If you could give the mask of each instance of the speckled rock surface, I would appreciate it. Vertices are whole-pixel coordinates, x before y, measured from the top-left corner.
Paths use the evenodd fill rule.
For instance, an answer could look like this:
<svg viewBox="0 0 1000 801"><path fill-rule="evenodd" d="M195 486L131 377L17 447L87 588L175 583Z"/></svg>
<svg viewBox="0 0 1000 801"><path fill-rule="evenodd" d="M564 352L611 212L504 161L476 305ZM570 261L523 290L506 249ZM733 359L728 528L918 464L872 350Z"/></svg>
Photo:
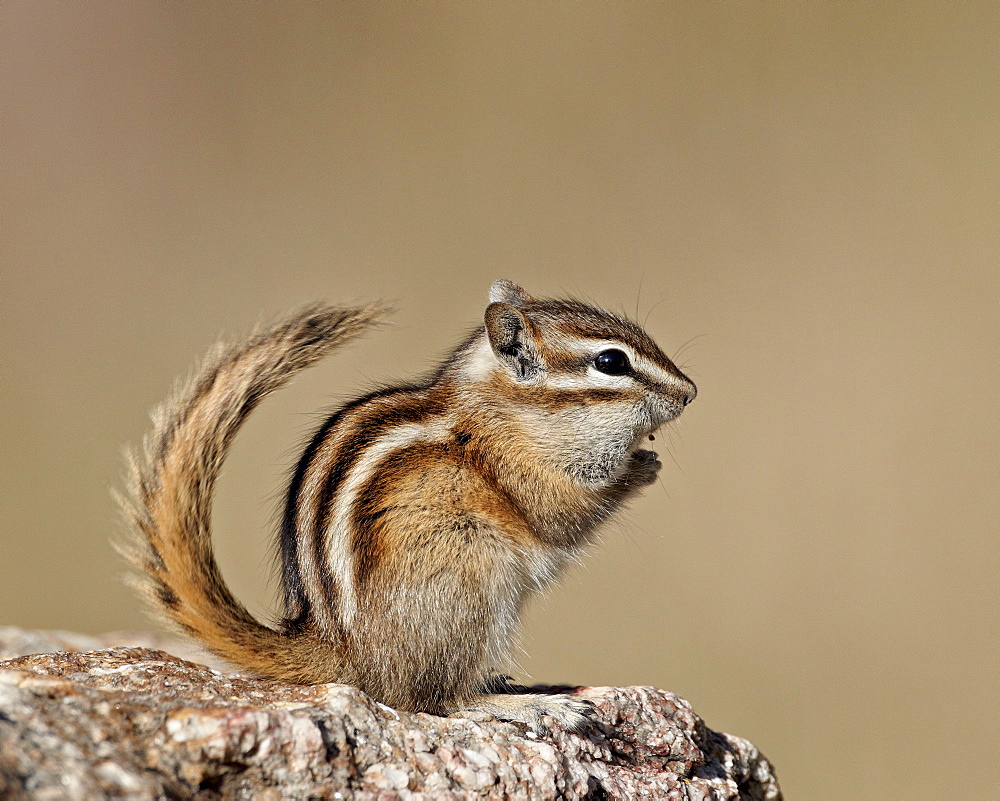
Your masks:
<svg viewBox="0 0 1000 801"><path fill-rule="evenodd" d="M710 731L682 698L653 688L580 688L574 692L596 704L600 723L587 737L556 730L543 738L489 718L444 718L396 711L380 705L356 689L341 685L299 687L225 673L153 648L159 641L148 635L112 635L97 639L63 633L45 634L0 627L0 717L0 799L185 798L212 799L554 799L558 798L781 799L772 767L747 740ZM131 644L107 648L116 640Z"/></svg>

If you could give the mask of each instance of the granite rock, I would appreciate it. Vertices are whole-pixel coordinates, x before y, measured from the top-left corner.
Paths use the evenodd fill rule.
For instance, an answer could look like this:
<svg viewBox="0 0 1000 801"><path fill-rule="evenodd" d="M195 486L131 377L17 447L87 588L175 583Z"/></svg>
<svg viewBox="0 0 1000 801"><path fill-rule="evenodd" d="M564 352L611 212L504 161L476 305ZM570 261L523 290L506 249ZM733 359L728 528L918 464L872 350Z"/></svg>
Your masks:
<svg viewBox="0 0 1000 801"><path fill-rule="evenodd" d="M193 656L191 646L161 641L153 635L109 635L99 638L0 627L0 727L0 799L186 798L209 799L600 799L781 799L772 765L747 740L709 730L686 701L669 692L647 687L569 689L595 705L599 723L584 736L554 729L541 738L519 726L483 716L446 718L389 709L355 688L342 685L294 686L228 672L166 652L163 647Z"/></svg>

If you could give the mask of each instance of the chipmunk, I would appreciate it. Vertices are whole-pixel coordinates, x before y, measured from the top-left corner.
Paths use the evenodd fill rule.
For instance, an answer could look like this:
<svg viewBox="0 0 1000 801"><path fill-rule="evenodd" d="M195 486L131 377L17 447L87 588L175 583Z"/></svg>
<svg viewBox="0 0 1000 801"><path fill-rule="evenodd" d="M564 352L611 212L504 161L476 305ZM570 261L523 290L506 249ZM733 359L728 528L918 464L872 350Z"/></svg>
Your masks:
<svg viewBox="0 0 1000 801"><path fill-rule="evenodd" d="M261 623L230 593L217 568L210 539L210 507L216 479L236 432L263 397L337 347L383 320L384 306L308 306L235 346L216 346L193 379L156 412L143 457L133 457L125 512L133 535L126 549L154 609L221 658L261 677L301 684L350 683L390 707L445 715L475 710L544 731L543 715L570 730L588 725L589 705L568 695L519 694L499 672L507 663L521 610L529 596L547 585L594 539L595 529L642 487L652 483L661 465L655 453L639 446L695 398L696 388L636 323L576 300L539 300L507 280L492 285L483 323L423 383L378 390L346 405L324 421L305 449L291 480L279 539L285 618L274 628Z"/></svg>

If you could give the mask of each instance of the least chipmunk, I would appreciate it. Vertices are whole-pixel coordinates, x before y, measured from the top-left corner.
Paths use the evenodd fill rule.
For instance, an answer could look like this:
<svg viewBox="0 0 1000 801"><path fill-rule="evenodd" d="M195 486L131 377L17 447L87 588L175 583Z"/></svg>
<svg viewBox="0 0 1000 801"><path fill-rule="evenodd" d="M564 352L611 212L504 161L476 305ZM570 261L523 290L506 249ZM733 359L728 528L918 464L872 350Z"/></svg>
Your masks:
<svg viewBox="0 0 1000 801"><path fill-rule="evenodd" d="M576 300L536 300L510 281L495 282L481 325L422 383L376 391L346 405L326 420L307 446L291 479L279 542L285 618L274 628L260 623L229 591L217 568L210 537L210 505L219 471L237 431L262 398L332 350L379 322L387 311L380 305L305 308L235 346L216 346L195 377L156 412L143 455L133 458L125 510L133 536L125 549L153 607L215 654L258 676L294 683L347 682L391 707L446 715L473 709L543 730L543 715L572 730L587 725L589 705L568 695L519 694L499 673L507 665L520 613L528 597L551 582L594 538L595 529L642 487L652 483L661 465L655 453L639 445L695 398L696 388L636 323Z"/></svg>

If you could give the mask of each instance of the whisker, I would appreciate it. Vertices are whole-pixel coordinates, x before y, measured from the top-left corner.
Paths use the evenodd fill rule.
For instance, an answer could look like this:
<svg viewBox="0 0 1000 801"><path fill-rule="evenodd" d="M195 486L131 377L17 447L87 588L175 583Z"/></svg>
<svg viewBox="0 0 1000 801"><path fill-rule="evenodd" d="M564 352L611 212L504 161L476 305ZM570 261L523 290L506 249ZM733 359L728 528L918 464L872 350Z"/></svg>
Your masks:
<svg viewBox="0 0 1000 801"><path fill-rule="evenodd" d="M705 334L699 334L692 337L687 340L680 346L672 357L671 360L676 364L678 360L685 350L698 340L706 336Z"/></svg>
<svg viewBox="0 0 1000 801"><path fill-rule="evenodd" d="M638 320L639 316L639 308L643 285L644 281L645 271L644 269L640 274L635 307L635 314L634 319Z"/></svg>
<svg viewBox="0 0 1000 801"><path fill-rule="evenodd" d="M655 303L653 305L647 312L642 324L645 328L652 313L656 308L667 300L667 297L663 297Z"/></svg>

